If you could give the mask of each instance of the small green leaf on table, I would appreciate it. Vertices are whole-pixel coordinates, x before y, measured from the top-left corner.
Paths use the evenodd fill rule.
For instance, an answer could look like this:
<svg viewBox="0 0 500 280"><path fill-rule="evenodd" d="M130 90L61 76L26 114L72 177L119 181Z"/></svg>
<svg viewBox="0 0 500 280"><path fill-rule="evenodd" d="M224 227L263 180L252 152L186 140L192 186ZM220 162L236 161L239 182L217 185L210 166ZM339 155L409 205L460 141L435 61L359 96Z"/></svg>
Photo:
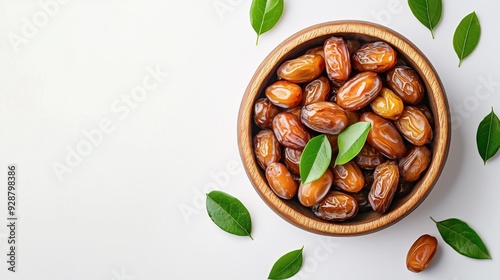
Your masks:
<svg viewBox="0 0 500 280"><path fill-rule="evenodd" d="M301 249L295 250L285 254L277 260L273 266L269 275L267 279L286 279L291 277L295 275L301 268L303 259L302 255L303 247Z"/></svg>
<svg viewBox="0 0 500 280"><path fill-rule="evenodd" d="M475 12L472 12L461 20L455 31L453 39L453 43L454 49L459 59L458 67L460 67L463 59L470 55L476 47L478 43L480 38L481 30L480 24L477 16Z"/></svg>
<svg viewBox="0 0 500 280"><path fill-rule="evenodd" d="M209 216L215 224L223 230L229 233L240 236L248 236L253 239L251 235L252 225L250 214L246 207L236 198L226 193L215 190L207 194L206 203L206 208Z"/></svg>
<svg viewBox="0 0 500 280"><path fill-rule="evenodd" d="M250 18L251 24L253 28L257 34L256 44L257 46L260 35L272 29L279 20L283 12L284 4L284 0L253 0L251 5L250 12Z"/></svg>
<svg viewBox="0 0 500 280"><path fill-rule="evenodd" d="M434 39L434 30L441 18L442 12L442 0L408 0L409 7L415 17L425 26L431 31L432 38Z"/></svg>
<svg viewBox="0 0 500 280"><path fill-rule="evenodd" d="M431 219L435 222L439 232L444 241L454 249L458 253L470 258L481 259L491 259L488 250L479 236L473 229L464 222L458 219L454 218L449 219L438 222L431 217Z"/></svg>

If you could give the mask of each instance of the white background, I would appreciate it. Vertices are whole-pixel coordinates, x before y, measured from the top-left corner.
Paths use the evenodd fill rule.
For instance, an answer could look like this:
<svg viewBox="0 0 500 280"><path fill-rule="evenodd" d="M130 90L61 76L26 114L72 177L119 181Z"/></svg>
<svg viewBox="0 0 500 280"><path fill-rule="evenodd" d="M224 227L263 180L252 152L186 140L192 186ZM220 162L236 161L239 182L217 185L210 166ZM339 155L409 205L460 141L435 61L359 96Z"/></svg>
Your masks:
<svg viewBox="0 0 500 280"><path fill-rule="evenodd" d="M304 246L304 267L294 279L500 279L500 224L498 220L500 192L498 184L499 156L483 165L475 144L475 134L479 121L495 106L500 113L500 66L498 4L494 1L444 1L444 12L433 41L429 31L413 17L405 0L353 1L314 0L310 1L287 0L283 17L274 29L261 37L259 46L255 46L255 35L249 23L250 1L237 0L159 1L118 1L74 0L52 6L50 17L40 3L54 2L49 0L32 1L2 0L0 4L0 171L0 269L0 279L109 280L186 279L266 279L272 265L284 253ZM424 203L405 219L380 232L360 237L328 238L303 231L282 220L261 201L244 173L237 149L236 120L241 98L253 73L267 54L283 40L299 30L314 24L338 19L357 19L381 23L401 33L415 43L429 58L438 72L446 89L454 122L451 148L447 164L436 186ZM254 239L232 236L222 231L211 222L204 208L204 194L215 187L238 197L252 213ZM438 220L454 217L465 220L480 233L494 260L479 261L460 256L442 241L430 216ZM18 165L18 254L17 273L8 272L6 260L7 238L6 218L7 166L10 162ZM451 42L454 30L462 18L475 9L482 25L482 36L476 51L459 67ZM440 244L433 263L421 274L410 273L405 266L405 256L413 241L425 232L438 237ZM138 100L125 106L124 100L150 75L148 69L169 74ZM95 132L101 122L107 122L110 127L90 148L82 130ZM88 154L68 165L67 159L79 146ZM53 167L67 165L59 179Z"/></svg>

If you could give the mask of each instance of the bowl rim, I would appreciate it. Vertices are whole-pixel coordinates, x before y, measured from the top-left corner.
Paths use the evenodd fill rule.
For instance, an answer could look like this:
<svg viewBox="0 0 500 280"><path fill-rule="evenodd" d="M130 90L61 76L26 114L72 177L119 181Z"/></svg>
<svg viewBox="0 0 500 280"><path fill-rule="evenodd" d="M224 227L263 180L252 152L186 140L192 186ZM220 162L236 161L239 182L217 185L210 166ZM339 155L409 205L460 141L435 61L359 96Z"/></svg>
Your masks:
<svg viewBox="0 0 500 280"><path fill-rule="evenodd" d="M449 107L444 88L435 69L425 55L408 39L399 33L385 26L367 21L353 20L341 20L321 23L310 26L297 32L278 45L261 63L255 72L246 89L240 105L237 124L237 132L239 153L248 177L258 194L271 209L288 222L300 228L314 233L333 236L346 236L367 234L383 229L397 222L412 212L428 195L436 183L444 167L449 151L451 136L451 127ZM281 60L293 49L316 38L336 34L346 34L368 36L385 41L402 52L414 70L418 72L425 85L428 97L431 90L433 98L428 99L435 119L433 159L424 176L419 183L424 185L419 187L415 193L405 202L400 206L373 220L356 224L345 224L314 220L289 206L268 187L267 183L259 174L259 168L253 155L252 123L253 117L253 103L260 95L264 81L269 78L276 64Z"/></svg>

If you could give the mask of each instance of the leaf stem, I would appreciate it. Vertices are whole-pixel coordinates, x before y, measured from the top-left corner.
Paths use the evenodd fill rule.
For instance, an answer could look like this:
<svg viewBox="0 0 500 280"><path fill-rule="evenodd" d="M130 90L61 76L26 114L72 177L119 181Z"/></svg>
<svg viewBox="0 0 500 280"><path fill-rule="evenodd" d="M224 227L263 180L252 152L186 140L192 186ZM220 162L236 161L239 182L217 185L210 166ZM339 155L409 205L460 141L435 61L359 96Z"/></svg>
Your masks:
<svg viewBox="0 0 500 280"><path fill-rule="evenodd" d="M430 218L434 223L437 223L432 217L431 215Z"/></svg>

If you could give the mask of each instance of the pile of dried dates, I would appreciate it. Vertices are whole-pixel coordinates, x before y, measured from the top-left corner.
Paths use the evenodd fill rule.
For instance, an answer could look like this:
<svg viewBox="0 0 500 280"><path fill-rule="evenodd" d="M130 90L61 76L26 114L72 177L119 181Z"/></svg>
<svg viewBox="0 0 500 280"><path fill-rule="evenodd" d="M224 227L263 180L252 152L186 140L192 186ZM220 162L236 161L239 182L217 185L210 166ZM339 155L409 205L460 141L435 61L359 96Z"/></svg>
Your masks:
<svg viewBox="0 0 500 280"><path fill-rule="evenodd" d="M282 199L292 199L296 197L301 204L312 209L315 215L322 219L332 221L342 221L355 217L357 213L373 210L382 214L389 209L394 199L406 195L428 167L432 158L430 143L433 138L433 115L426 105L425 88L419 75L399 57L395 49L385 42L379 41L365 43L358 40L345 40L341 37L334 36L325 40L323 45L311 49L299 57L283 62L277 70L277 78L265 87L262 97L254 103L254 122L259 128L253 139L255 158L264 172L270 187ZM338 152L337 137L348 126L360 121L372 123L366 144L355 158L346 164L329 168L320 179L305 185L301 184L299 166L302 151L311 138L319 134L327 134L334 154Z"/></svg>

